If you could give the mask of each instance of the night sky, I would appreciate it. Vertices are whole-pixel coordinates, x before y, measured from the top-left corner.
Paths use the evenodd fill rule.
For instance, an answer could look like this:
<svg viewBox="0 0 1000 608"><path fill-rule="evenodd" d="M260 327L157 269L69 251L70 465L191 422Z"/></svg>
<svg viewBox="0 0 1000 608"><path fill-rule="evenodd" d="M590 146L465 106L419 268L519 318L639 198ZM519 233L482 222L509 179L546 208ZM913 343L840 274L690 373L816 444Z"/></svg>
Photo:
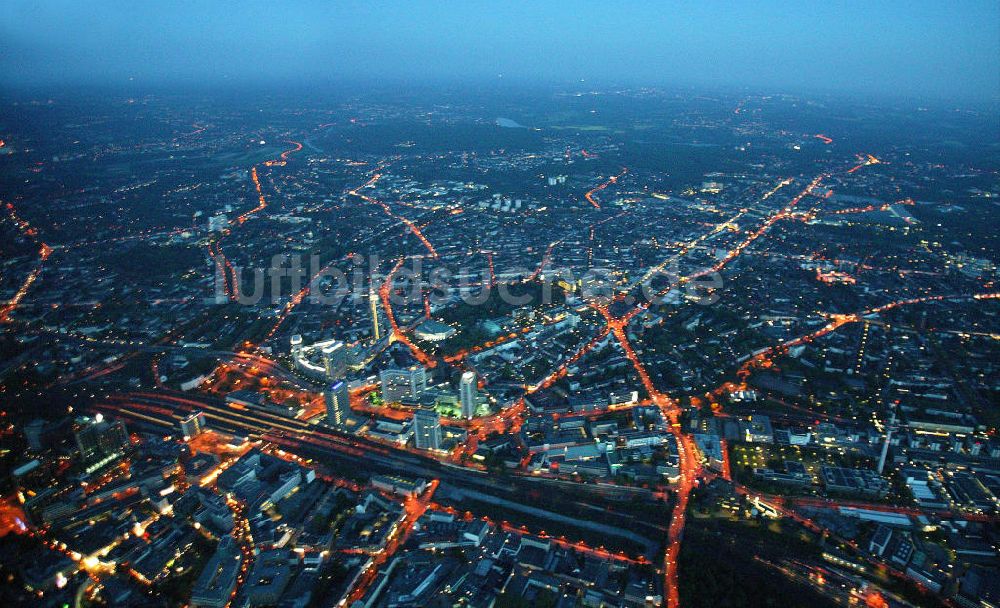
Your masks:
<svg viewBox="0 0 1000 608"><path fill-rule="evenodd" d="M480 82L489 81L614 84L754 88L762 92L834 92L979 101L1000 98L1000 2L686 2L423 2L244 2L210 1L189 2L33 1L8 0L0 5L0 69L4 87L127 83L212 85L220 83L305 84L364 79L421 82Z"/></svg>

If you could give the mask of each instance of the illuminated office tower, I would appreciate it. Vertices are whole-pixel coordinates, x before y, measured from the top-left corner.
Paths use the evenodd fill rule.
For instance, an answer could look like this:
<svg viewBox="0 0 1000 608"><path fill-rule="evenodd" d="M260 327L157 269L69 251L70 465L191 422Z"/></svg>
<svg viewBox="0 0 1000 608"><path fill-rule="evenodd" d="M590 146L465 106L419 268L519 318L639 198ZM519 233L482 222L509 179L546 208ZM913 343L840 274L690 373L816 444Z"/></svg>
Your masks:
<svg viewBox="0 0 1000 608"><path fill-rule="evenodd" d="M462 418L470 419L474 417L477 405L477 381L475 372L467 371L462 374L460 381L459 390L461 409Z"/></svg>
<svg viewBox="0 0 1000 608"><path fill-rule="evenodd" d="M180 423L180 427L184 436L188 438L192 438L198 436L201 432L205 430L205 414L199 411L197 411L192 413L189 417L182 419Z"/></svg>
<svg viewBox="0 0 1000 608"><path fill-rule="evenodd" d="M98 469L122 456L130 442L124 424L120 421L106 421L100 413L93 418L85 417L78 418L73 428L73 434L88 474Z"/></svg>
<svg viewBox="0 0 1000 608"><path fill-rule="evenodd" d="M439 450L441 443L441 431L440 416L435 410L420 409L415 412L413 421L415 446L419 449Z"/></svg>
<svg viewBox="0 0 1000 608"><path fill-rule="evenodd" d="M349 390L347 384L343 381L338 381L329 386L324 396L325 398L327 420L330 425L337 427L342 427L350 413L349 394Z"/></svg>

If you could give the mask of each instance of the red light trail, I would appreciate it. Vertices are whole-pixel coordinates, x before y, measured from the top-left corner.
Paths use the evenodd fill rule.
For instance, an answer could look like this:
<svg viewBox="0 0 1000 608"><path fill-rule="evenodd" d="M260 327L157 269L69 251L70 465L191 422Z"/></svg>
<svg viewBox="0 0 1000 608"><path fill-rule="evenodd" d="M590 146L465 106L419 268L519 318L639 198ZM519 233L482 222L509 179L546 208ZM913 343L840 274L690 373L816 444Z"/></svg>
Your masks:
<svg viewBox="0 0 1000 608"><path fill-rule="evenodd" d="M751 233L722 259L711 267L680 278L672 284L661 290L654 296L653 300L663 297L672 289L691 280L719 272L740 255L755 241L767 232L773 225L779 221L793 216L794 209L803 198L811 193L829 175L821 174L815 178L779 212L773 214L759 227ZM621 319L626 326L634 317L644 311L650 306L651 302L643 302L634 308ZM791 180L784 180L776 187L764 195L763 199L768 198L781 188L788 184ZM719 230L718 225L713 231Z"/></svg>
<svg viewBox="0 0 1000 608"><path fill-rule="evenodd" d="M615 183L627 173L627 168L623 168L621 172L617 175L610 177L607 181L600 184L585 194L585 199L597 209L601 209L600 205L593 196L596 193L606 188L610 185Z"/></svg>
<svg viewBox="0 0 1000 608"><path fill-rule="evenodd" d="M689 497L692 490L705 477L693 439L681 431L679 423L681 408L676 399L657 389L649 373L630 343L627 327L633 318L651 305L643 302L616 319L607 307L596 303L591 306L604 317L605 327L533 387L526 387L529 394L550 386L565 375L570 367L611 334L620 346L654 405L658 407L676 440L680 459L680 473L664 558L664 585L668 606L678 607L677 564ZM969 298L980 300L1000 298L1000 292L961 296L926 296L896 301L857 313L824 315L829 322L818 330L752 353L737 373L748 372L751 366L770 363L771 356L817 339L846 325L898 307L926 302ZM802 217L793 210L805 197L810 195L828 175L819 176L781 209L768 217L712 267L683 277L661 291L661 295L686 282L721 270L738 257L780 220ZM429 507L432 491L407 507L400 528L390 539L391 548L369 565L349 594L349 598L362 597L383 562L405 541L413 522ZM411 341L397 323L391 300L394 278L407 259L404 255L394 266L379 289L379 295L392 330L392 339L404 343L422 364L433 368L436 361ZM381 180L382 173L375 173L368 181L347 193L381 208L386 215L404 224L434 258L439 257L437 252L416 223L393 212L389 205L360 192ZM257 432L272 429L262 422L261 414L255 412L254 417L197 402L174 398L176 402L209 410L209 417L235 424L233 418L245 418L240 423ZM228 230L208 245L209 253L223 276L226 294L234 299L239 292L238 278L232 265L222 252L220 240L229 234ZM272 426L281 430L268 441L293 446L306 443L327 447L333 441L324 434L293 438L283 436L283 431L299 435L304 433L299 426L287 421ZM523 402L469 427L484 432L494 424L502 425L520 415L524 408ZM267 206L257 167L253 166L250 175L258 196L258 205L230 222L236 227ZM137 399L125 412L151 419L157 416L177 417L171 410L144 403ZM446 361L457 362L471 354L520 337L517 331L450 356ZM287 303L265 340L272 338L289 313L310 290L311 281ZM42 269L40 263L15 297L0 312L0 320L5 322ZM587 192L584 198L597 209L602 209L594 195L618 181L628 170L623 167L622 172ZM537 269L523 281L536 280L550 263L553 249L561 240L549 244ZM270 374L279 366L268 359L253 360L250 353L238 353L237 358L246 358L249 365L260 365ZM297 146L282 153L279 159L263 162L264 166L284 166L290 154L302 150L302 143L289 142ZM891 204L830 212L835 215L887 209ZM729 455L723 442L722 478L731 481ZM490 285L497 283L492 252L482 251L487 256ZM881 163L875 156L858 157L863 162L846 172L853 173L864 166ZM592 549L581 543L570 543L562 539L566 546L607 554L603 549ZM42 243L41 262L46 260L52 250ZM792 181L785 180L762 198L767 198ZM424 315L430 316L429 298L424 294ZM832 138L816 134L825 146L832 143ZM723 223L701 239L706 238L726 228ZM701 240L697 239L679 255L684 255ZM593 224L590 228L590 241L595 240ZM470 433L470 445L475 448L474 434ZM337 449L351 451L352 447L340 445ZM586 159L595 156L581 150ZM895 204L914 204L908 199Z"/></svg>
<svg viewBox="0 0 1000 608"><path fill-rule="evenodd" d="M8 323L13 312L20 304L41 273L45 262L53 252L53 248L42 242L37 240L37 230L30 226L28 222L19 217L13 204L7 202L6 207L13 221L25 236L34 239L39 245L38 260L35 266L9 301L0 308L0 323Z"/></svg>
<svg viewBox="0 0 1000 608"><path fill-rule="evenodd" d="M220 273L224 279L224 290L230 299L236 300L240 294L239 283L239 277L234 267L224 254L221 247L221 242L224 237L229 235L230 231L226 230L213 242L208 244L209 254L216 264L217 272L224 270ZM243 213L230 222L231 227L241 225L268 206L263 190L257 167L253 165L250 172L250 177L255 189L258 199L257 206ZM281 153L280 160L269 160L264 162L264 166L284 166L290 155L303 149L302 143L290 141L294 147Z"/></svg>
<svg viewBox="0 0 1000 608"><path fill-rule="evenodd" d="M985 300L1000 299L1000 292L965 295L942 295L926 296L895 301L857 313L849 314L829 314L825 316L831 321L817 330L763 349L751 353L738 371L738 375L747 376L753 367L767 367L772 365L772 356L783 354L793 347L809 343L834 331L847 324L859 322L869 316L889 311L900 307L935 301Z"/></svg>
<svg viewBox="0 0 1000 608"><path fill-rule="evenodd" d="M237 283L238 278L232 265L223 253L218 241L210 241L207 246L208 252L216 267L216 276L223 280L223 288L224 292L229 299L236 299L239 292Z"/></svg>
<svg viewBox="0 0 1000 608"><path fill-rule="evenodd" d="M524 525L516 526L506 521L496 522L487 516L476 516L468 511L462 513L453 507L432 502L429 506L430 509L447 513L467 521L479 519L493 526L497 526L507 532L518 534L535 536L550 541L555 544L566 549L595 556L604 559L631 564L645 564L649 562L643 555L636 558L629 557L622 551L614 553L602 547L592 547L584 541L570 541L564 536L554 537L543 530L533 533Z"/></svg>
<svg viewBox="0 0 1000 608"><path fill-rule="evenodd" d="M270 160L263 162L267 166L285 166L291 154L302 150L304 146L300 143L295 141L290 140L287 142L293 144L294 147L281 153L279 159L275 160Z"/></svg>
<svg viewBox="0 0 1000 608"><path fill-rule="evenodd" d="M388 560L400 547L404 545L412 532L416 522L427 510L434 493L440 482L435 478L421 496L408 498L404 503L404 515L387 540L383 549L376 554L356 581L353 587L346 595L346 605L351 605L362 597L376 577L380 566Z"/></svg>
<svg viewBox="0 0 1000 608"><path fill-rule="evenodd" d="M392 330L392 338L408 347L416 359L428 367L434 367L437 362L423 351L404 334L398 324L392 309L391 294L393 278L405 261L405 255L397 263L389 273L379 290L379 295L381 300Z"/></svg>
<svg viewBox="0 0 1000 608"><path fill-rule="evenodd" d="M389 206L385 203L372 197L360 193L361 189L374 185L383 175L379 173L375 173L366 183L359 187L349 191L350 194L359 198L369 203L380 206L386 215L401 222L408 227L412 234L418 238L434 258L439 258L438 254L431 243L423 234L418 226L412 221L404 217L393 212Z"/></svg>
<svg viewBox="0 0 1000 608"><path fill-rule="evenodd" d="M879 205L874 205L874 204L863 207L850 208L832 211L828 213L831 215L840 215L864 213L876 211L890 211L894 205L915 205L915 201L911 199L905 199L891 203L886 203Z"/></svg>
<svg viewBox="0 0 1000 608"><path fill-rule="evenodd" d="M445 361L451 363L458 362L468 356L508 342L532 331L533 327L523 327L519 332L513 332L509 334L495 338L484 343L474 346L470 348L461 350L451 355L445 356Z"/></svg>
<svg viewBox="0 0 1000 608"><path fill-rule="evenodd" d="M863 167L882 163L878 158L870 154L865 155L859 155L857 159L861 162L847 171L848 174L852 174L857 171Z"/></svg>
<svg viewBox="0 0 1000 608"><path fill-rule="evenodd" d="M520 280L521 283L529 283L538 278L550 262L552 252L556 246L562 242L562 238L550 244L547 248L538 267L529 275Z"/></svg>
<svg viewBox="0 0 1000 608"><path fill-rule="evenodd" d="M493 253L489 251L483 252L486 256L488 264L489 276L489 282L490 286L495 286L497 281L496 282L496 277L493 257Z"/></svg>
<svg viewBox="0 0 1000 608"><path fill-rule="evenodd" d="M235 218L234 222L237 224L241 224L248 220L253 215L267 207L267 202L262 190L261 184L256 166L252 167L250 176L258 197L258 205L252 209Z"/></svg>
<svg viewBox="0 0 1000 608"><path fill-rule="evenodd" d="M654 404L660 409L665 421L669 422L671 433L676 437L679 456L680 472L680 480L676 489L676 502L672 515L668 533L667 548L664 559L665 569L664 589L667 594L667 606L674 608L679 606L677 567L679 553L685 522L687 506L691 491L702 473L702 468L696 456L697 452L692 438L681 431L679 422L680 408L676 400L655 387L645 367L640 360L629 342L625 329L629 318L613 318L606 307L595 304L592 306L604 316L608 327L619 343L626 356L630 361Z"/></svg>
<svg viewBox="0 0 1000 608"><path fill-rule="evenodd" d="M633 317L651 305L647 302L639 305L622 317L613 319L607 307L597 304L592 305L606 320L606 329L574 357L578 358L610 331L616 338L654 404L659 407L677 441L680 463L680 479L676 491L676 501L669 528L667 548L664 558L664 588L667 594L666 605L673 608L679 605L677 578L677 564L685 522L686 510L691 491L703 473L692 438L681 431L679 424L680 406L674 399L658 390L630 344L625 329ZM779 221L793 216L794 209L805 197L811 194L828 175L821 173L779 211L773 214L759 227L751 233L722 259L709 269L678 279L678 285L698 277L720 271ZM831 318L831 323L818 332L799 338L802 342L830 332L844 324L859 319L866 314L873 314L903 304L899 302L872 310L860 315L843 315ZM565 374L565 364L538 387L544 387L560 377L560 372ZM729 479L731 475L727 454L723 456L723 477ZM785 180L763 197L768 198L792 180ZM789 348L799 342L793 341L777 348ZM996 297L1000 294L982 294L977 298ZM671 285L658 295L662 295L677 285ZM924 301L936 298L921 298L912 301Z"/></svg>

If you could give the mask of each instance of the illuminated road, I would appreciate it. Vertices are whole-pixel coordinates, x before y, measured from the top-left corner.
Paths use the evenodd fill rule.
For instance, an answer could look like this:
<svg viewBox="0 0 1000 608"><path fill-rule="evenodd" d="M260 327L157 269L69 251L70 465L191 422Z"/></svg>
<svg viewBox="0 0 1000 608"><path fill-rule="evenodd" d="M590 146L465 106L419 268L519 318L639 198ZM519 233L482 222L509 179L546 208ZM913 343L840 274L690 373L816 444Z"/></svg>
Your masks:
<svg viewBox="0 0 1000 608"><path fill-rule="evenodd" d="M793 347L809 343L834 331L847 324L859 322L865 318L905 306L937 301L985 300L1000 299L1000 291L991 293L925 296L895 301L857 313L849 314L830 314L824 315L830 320L827 324L817 330L780 343L772 346L759 349L744 358L744 362L738 373L745 374L753 367L766 367L770 365L772 357L783 354Z"/></svg>
<svg viewBox="0 0 1000 608"><path fill-rule="evenodd" d="M860 155L858 156L859 163L847 171L848 174L852 174L864 167L882 163L879 159L874 156L870 154Z"/></svg>
<svg viewBox="0 0 1000 608"><path fill-rule="evenodd" d="M241 214L229 222L231 228L224 231L208 244L209 254L216 266L217 275L224 279L224 291L229 299L236 300L240 293L239 276L232 264L223 253L221 243L224 238L230 234L233 228L241 225L268 206L268 203L264 194L257 166L253 166L250 171L250 175L258 200L257 206ZM264 162L264 166L284 166L292 153L302 150L302 144L295 142L289 142L296 146L281 153L280 160L269 160Z"/></svg>
<svg viewBox="0 0 1000 608"><path fill-rule="evenodd" d="M552 252L556 246L562 242L562 238L549 244L536 270L531 274L519 281L514 281L513 283L519 282L522 283L529 283L538 278L550 262Z"/></svg>
<svg viewBox="0 0 1000 608"><path fill-rule="evenodd" d="M5 323L9 322L11 313L18 307L34 283L38 278L42 271L43 264L52 253L52 248L42 242L39 252L39 259L35 267L29 274L14 295L0 310L0 323Z"/></svg>
<svg viewBox="0 0 1000 608"><path fill-rule="evenodd" d="M491 340L467 349L461 350L451 355L444 357L445 361L449 363L458 363L467 357L502 344L509 342L532 332L534 328L530 326L521 329L520 332L513 332L509 334L497 337Z"/></svg>
<svg viewBox="0 0 1000 608"><path fill-rule="evenodd" d="M615 183L627 173L627 168L623 168L621 172L614 176L610 177L607 181L600 184L586 193L584 198L597 209L601 209L600 205L593 195L602 190Z"/></svg>
<svg viewBox="0 0 1000 608"><path fill-rule="evenodd" d="M841 215L872 212L875 211L891 211L894 205L915 205L915 201L911 199L904 199L891 203L887 203L879 205L869 205L864 207L850 208L833 211L829 212L830 215Z"/></svg>
<svg viewBox="0 0 1000 608"><path fill-rule="evenodd" d="M303 145L299 142L289 140L288 143L292 144L294 147L281 153L279 159L275 160L269 160L264 163L267 166L284 166L287 162L291 154L303 150Z"/></svg>
<svg viewBox="0 0 1000 608"><path fill-rule="evenodd" d="M402 518L393 529L386 541L384 548L376 553L363 572L355 582L354 586L345 593L347 601L341 601L339 605L351 605L362 597L376 577L379 567L395 554L399 547L404 546L413 530L414 524L425 513L429 506L434 493L439 484L439 480L433 480L422 494L416 497L409 497L403 502L404 512Z"/></svg>
<svg viewBox="0 0 1000 608"><path fill-rule="evenodd" d="M697 449L692 438L681 430L679 420L681 411L678 402L655 387L647 371L629 343L625 328L628 322L625 318L614 319L606 307L594 304L593 306L604 316L608 326L634 368L654 405L660 408L662 414L677 442L679 457L680 478L676 487L675 504L671 518L664 561L664 590L667 595L667 607L672 608L679 606L677 563L685 524L687 507L691 491L697 483L702 473L702 468L697 456Z"/></svg>
<svg viewBox="0 0 1000 608"><path fill-rule="evenodd" d="M250 176L258 197L258 205L250 210L235 218L231 223L240 224L246 222L249 218L267 207L267 202L262 190L262 188L256 165L251 170Z"/></svg>
<svg viewBox="0 0 1000 608"><path fill-rule="evenodd" d="M426 366L433 367L436 365L436 361L421 349L406 336L399 326L392 308L391 293L394 277L405 262L405 257L401 257L397 263L389 273L379 290L379 296L382 302L384 310L392 328L392 340L398 341L408 347L416 359Z"/></svg>
<svg viewBox="0 0 1000 608"><path fill-rule="evenodd" d="M802 199L811 194L828 175L822 174L812 180L805 189L788 202L786 206L776 213L772 214L762 225L748 235L744 240L731 250L720 260L716 264L709 268L681 278L678 283L684 283L691 280L719 272L739 256L751 245L779 221L791 217L795 208ZM665 295L665 291L657 295Z"/></svg>
<svg viewBox="0 0 1000 608"><path fill-rule="evenodd" d="M646 285L659 274L663 272L667 266L677 262L701 243L710 238L720 233L728 227L733 225L745 215L746 211L744 209L728 219L718 224L710 231L685 243L677 254L666 259L661 263L652 267L639 278L624 289L621 295L629 293L637 287Z"/></svg>
<svg viewBox="0 0 1000 608"><path fill-rule="evenodd" d="M180 406L184 412L196 409L202 410L210 420L254 433L292 449L311 445L325 450L332 449L354 457L376 458L380 453L388 457L398 451L387 446L378 448L368 441L342 437L311 427L300 421L290 420L264 412L235 410L231 405L218 406L185 398L150 394L133 396L107 406L105 411L129 415L154 423L174 427L181 416L172 407ZM538 386L548 385L610 332L614 335L634 368L653 403L659 407L678 443L680 462L680 479L676 487L675 504L669 526L664 562L664 586L668 607L679 606L677 565L690 493L704 475L692 437L681 432L679 422L680 408L675 400L656 389L647 371L630 345L626 331L628 320L624 318L613 318L607 308L594 304L594 308L607 320L605 328ZM808 342L848 323L857 322L867 316L881 313L903 306L935 301L971 299L978 300L1000 299L1000 292L970 295L928 296L896 301L850 315L829 315L829 323L817 331L755 353L751 360L758 361L792 346ZM781 505L780 501L772 500L768 502L784 515L817 532L823 531L816 523ZM838 506L823 502L812 503L802 502L803 506ZM723 478L730 479L728 463L723 465ZM889 507L894 512L904 512L905 508ZM402 259L390 275L389 280L401 264ZM369 584L369 580L361 585L362 590ZM164 401L172 405L163 408ZM391 306L386 309L391 316Z"/></svg>
<svg viewBox="0 0 1000 608"><path fill-rule="evenodd" d="M251 178L258 196L258 205L254 208L237 217L234 221L237 225L243 223L253 215L267 207L267 202L263 192L261 183L256 166L251 168ZM263 162L265 166L284 166L290 154L302 150L303 147L301 143L291 141L294 147L281 153L279 162L271 160Z"/></svg>
<svg viewBox="0 0 1000 608"><path fill-rule="evenodd" d="M371 204L379 206L386 215L401 222L408 227L412 234L418 238L428 251L435 258L439 258L438 253L430 242L423 234L418 226L411 220L395 213L391 209L386 203L361 193L360 190L374 185L383 175L379 173L375 173L365 184L349 191L349 194L357 197Z"/></svg>
<svg viewBox="0 0 1000 608"><path fill-rule="evenodd" d="M217 239L209 242L207 246L209 256L214 262L216 269L216 277L222 279L223 292L227 298L234 300L238 297L239 291L239 287L238 282L239 278L233 266L223 253L220 245L221 237Z"/></svg>
<svg viewBox="0 0 1000 608"><path fill-rule="evenodd" d="M554 537L542 530L535 532L529 530L527 526L515 526L507 521L496 522L487 516L477 517L470 512L461 512L451 506L431 503L429 508L451 514L465 521L471 521L475 519L479 519L510 533L535 536L548 541L565 549L607 560L628 564L636 565L649 563L645 556L641 555L635 558L629 557L622 551L615 553L608 550L603 547L594 547L583 541L570 541L564 536Z"/></svg>
<svg viewBox="0 0 1000 608"><path fill-rule="evenodd" d="M817 177L781 210L773 214L756 230L751 233L722 259L710 268L679 278L653 295L650 302L642 302L623 317L626 326L633 318L647 309L653 301L663 297L671 290L694 279L717 273L743 253L745 249L764 234L777 222L790 216L798 203L813 191L826 176L825 174ZM657 272L686 254L693 246L719 232L735 219L739 219L745 212L741 212L723 224L717 225L709 232L694 240L678 254L650 270L637 284L643 284L654 276ZM793 181L789 178L781 181L776 186L761 197L762 201L766 200Z"/></svg>
<svg viewBox="0 0 1000 608"><path fill-rule="evenodd" d="M24 236L36 241L39 246L38 261L32 270L10 300L0 308L0 323L8 323L12 314L20 304L42 272L43 265L54 250L45 243L37 240L38 234L36 229L18 215L14 205L6 202L6 208L15 224Z"/></svg>
<svg viewBox="0 0 1000 608"><path fill-rule="evenodd" d="M493 252L489 251L483 252L487 259L488 268L489 272L489 283L491 287L497 284L495 269L494 265Z"/></svg>
<svg viewBox="0 0 1000 608"><path fill-rule="evenodd" d="M568 367L572 365L587 353L593 349L593 347L607 336L610 330L610 326L603 329L594 337L562 363L554 370L540 381L533 386L528 388L527 393L530 394L551 386L560 378L566 375Z"/></svg>
<svg viewBox="0 0 1000 608"><path fill-rule="evenodd" d="M681 431L679 420L681 410L676 400L658 390L629 342L626 329L631 320L649 306L649 302L641 303L619 318L614 318L606 306L595 302L590 305L604 317L606 325L597 335L536 385L527 389L529 393L548 387L565 374L568 367L577 361L610 333L614 336L636 372L652 403L658 407L677 441L680 471L664 557L664 589L667 596L667 607L674 608L679 606L677 563L685 524L686 511L691 491L699 481L703 471L693 439ZM681 278L661 292L661 296L671 289L692 279L719 271L740 255L743 251L764 234L777 222L791 216L796 205L814 190L827 175L823 174L817 177L801 192L748 236L712 268ZM672 261L677 259L700 242L723 230L744 215L742 211L733 218L716 226L709 232L693 241L677 255L652 268L638 281L629 286L625 294L637 285L642 284ZM596 208L601 208L591 195L615 182L621 176L616 176L588 193L586 197ZM555 242L550 245L538 269L531 278L536 277L543 271ZM765 200L790 183L791 179L785 179L761 198ZM729 477L728 464L725 464L725 476Z"/></svg>
<svg viewBox="0 0 1000 608"><path fill-rule="evenodd" d="M351 254L347 254L341 258L330 261L309 278L304 287L290 298L280 312L271 328L260 343L266 342L274 337L279 329L294 309L318 286L317 281L327 273L336 263L348 260ZM358 245L366 245L390 232L393 228L389 227L367 237L359 242ZM256 348L260 345L250 344L247 348Z"/></svg>

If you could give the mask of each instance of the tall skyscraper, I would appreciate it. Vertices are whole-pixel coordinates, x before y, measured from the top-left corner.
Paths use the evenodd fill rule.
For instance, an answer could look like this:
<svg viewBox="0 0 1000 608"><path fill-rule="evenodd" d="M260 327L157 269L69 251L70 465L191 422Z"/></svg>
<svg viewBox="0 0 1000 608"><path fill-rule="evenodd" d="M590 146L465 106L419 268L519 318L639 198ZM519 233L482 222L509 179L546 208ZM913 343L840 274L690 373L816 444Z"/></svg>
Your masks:
<svg viewBox="0 0 1000 608"><path fill-rule="evenodd" d="M180 425L183 435L189 438L195 437L201 433L205 427L205 417L203 412L196 411L186 418L181 420Z"/></svg>
<svg viewBox="0 0 1000 608"><path fill-rule="evenodd" d="M470 419L474 417L477 405L477 380L475 372L469 371L465 371L461 377L459 387L459 392L461 407L462 418Z"/></svg>
<svg viewBox="0 0 1000 608"><path fill-rule="evenodd" d="M337 427L342 427L350 413L349 394L349 390L347 384L343 381L338 381L329 386L324 395L326 407L327 420L330 425Z"/></svg>
<svg viewBox="0 0 1000 608"><path fill-rule="evenodd" d="M292 357L297 357L301 354L303 347L303 339L300 334L296 334L291 336L290 341L290 349Z"/></svg>
<svg viewBox="0 0 1000 608"><path fill-rule="evenodd" d="M419 449L428 449L439 450L441 445L441 433L440 416L435 410L420 409L415 412L413 421L415 446Z"/></svg>
<svg viewBox="0 0 1000 608"><path fill-rule="evenodd" d="M369 302L371 327L373 340L376 343L382 339L382 329L379 314L379 297L373 285L369 289Z"/></svg>
<svg viewBox="0 0 1000 608"><path fill-rule="evenodd" d="M98 467L122 455L129 444L128 434L123 423L117 420L111 421L104 420L102 415L98 414L94 418L84 417L78 418L72 430L83 461L89 471L94 464Z"/></svg>
<svg viewBox="0 0 1000 608"><path fill-rule="evenodd" d="M342 379L346 373L347 367L347 350L343 342L336 341L322 348L322 357L326 375L328 380L333 381Z"/></svg>

